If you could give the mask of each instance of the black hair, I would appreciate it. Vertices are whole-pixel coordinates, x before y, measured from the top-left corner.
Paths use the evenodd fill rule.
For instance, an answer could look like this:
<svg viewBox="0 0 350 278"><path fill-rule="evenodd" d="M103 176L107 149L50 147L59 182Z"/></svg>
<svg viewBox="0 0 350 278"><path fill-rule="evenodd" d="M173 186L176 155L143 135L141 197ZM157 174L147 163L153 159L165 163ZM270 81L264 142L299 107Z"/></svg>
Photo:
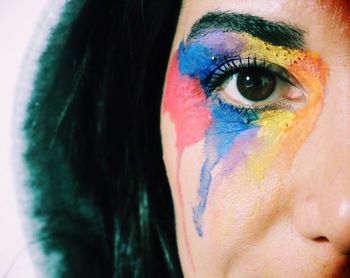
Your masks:
<svg viewBox="0 0 350 278"><path fill-rule="evenodd" d="M46 256L59 254L59 265L49 271L52 277L182 277L177 251L173 205L162 159L159 123L161 97L166 67L182 1L122 0L72 0L67 1L59 23L51 33L48 44L39 61L39 67L27 112L24 129L28 142L25 158L29 171L28 187L35 195L33 217L42 223L37 235Z"/></svg>

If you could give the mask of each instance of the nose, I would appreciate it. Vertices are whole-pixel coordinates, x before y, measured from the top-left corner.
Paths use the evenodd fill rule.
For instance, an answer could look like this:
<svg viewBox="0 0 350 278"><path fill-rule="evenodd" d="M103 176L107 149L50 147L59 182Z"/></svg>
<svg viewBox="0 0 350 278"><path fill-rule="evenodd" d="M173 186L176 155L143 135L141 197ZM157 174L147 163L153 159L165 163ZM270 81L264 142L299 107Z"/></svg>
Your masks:
<svg viewBox="0 0 350 278"><path fill-rule="evenodd" d="M332 180L326 185L326 179L322 181L318 178L314 180L312 185L299 184L306 189L299 191L294 212L294 222L299 233L303 236L311 240L318 241L329 241L335 249L344 254L350 254L350 181L345 175L339 172L337 177L327 177Z"/></svg>
<svg viewBox="0 0 350 278"><path fill-rule="evenodd" d="M307 238L316 242L323 241L327 241L339 252L343 254L350 254L350 141L349 137L350 125L350 102L346 99L346 95L342 95L340 90L333 96L329 96L325 104L316 127L300 150L293 164L293 179L296 190L293 211L293 221L298 231L302 236Z"/></svg>
<svg viewBox="0 0 350 278"><path fill-rule="evenodd" d="M305 237L315 241L329 241L339 253L350 254L350 190L348 189L350 185L349 181L345 180L343 176L339 175L328 187L324 186L323 191L313 192L305 192L298 197L299 201L294 212L294 221L296 224L297 230ZM319 184L317 184L311 188L319 187Z"/></svg>

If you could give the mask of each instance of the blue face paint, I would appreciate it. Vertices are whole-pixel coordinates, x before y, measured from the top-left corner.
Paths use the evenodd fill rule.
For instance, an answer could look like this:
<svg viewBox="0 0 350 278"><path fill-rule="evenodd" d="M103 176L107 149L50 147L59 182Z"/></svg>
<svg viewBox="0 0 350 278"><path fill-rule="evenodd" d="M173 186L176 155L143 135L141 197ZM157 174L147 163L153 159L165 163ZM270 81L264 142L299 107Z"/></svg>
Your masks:
<svg viewBox="0 0 350 278"><path fill-rule="evenodd" d="M206 159L201 169L199 186L197 192L199 198L199 202L197 206L193 208L193 220L195 224L198 235L203 237L202 221L202 217L205 211L211 184L213 179L212 174L213 170L218 163L226 158L239 135L243 132L250 130L249 136L253 138L258 130L258 126L253 124L259 117L259 113L255 112L250 109L240 109L224 102L212 93L208 85L208 81L215 70L227 59L227 55L232 55L233 50L227 51L219 51L207 46L203 40L189 44L187 48L182 41L179 47L179 70L182 75L186 75L192 79L198 79L207 97L207 105L211 112L212 122L208 129L206 130L204 151ZM234 54L236 58L238 54Z"/></svg>

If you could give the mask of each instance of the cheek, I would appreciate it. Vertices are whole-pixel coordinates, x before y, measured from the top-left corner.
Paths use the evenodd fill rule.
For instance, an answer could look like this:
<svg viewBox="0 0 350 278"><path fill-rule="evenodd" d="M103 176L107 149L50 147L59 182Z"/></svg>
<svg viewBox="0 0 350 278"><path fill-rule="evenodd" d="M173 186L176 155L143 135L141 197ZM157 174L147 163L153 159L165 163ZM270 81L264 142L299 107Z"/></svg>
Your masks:
<svg viewBox="0 0 350 278"><path fill-rule="evenodd" d="M253 218L257 218L247 226L252 231L265 230L264 225L270 225L274 218L272 217L276 212L281 211L281 207L286 206L291 199L293 179L289 174L296 154L314 129L321 112L328 68L316 55L308 54L302 65L296 65L289 69L301 82L308 94L307 106L295 112L281 111L265 112L255 121L259 128L254 136L247 138L242 137L233 144L229 155L220 162L220 169L215 176L214 185L209 200L213 208L210 218L206 223L211 226L208 230L213 230L218 226L225 231L232 231L233 223L247 223ZM230 167L238 156L243 153L241 163L235 168ZM221 221L219 225L210 225L212 223ZM229 169L229 175L225 169ZM207 213L210 214L210 208Z"/></svg>
<svg viewBox="0 0 350 278"><path fill-rule="evenodd" d="M308 92L308 105L302 109L293 113L286 110L268 111L256 116L256 119L249 119L250 115L243 115L238 111L232 111L226 107L211 103L207 100L204 92L201 88L200 82L180 73L177 52L170 62L163 101L163 114L168 116L174 125L174 132L176 151L175 173L174 183L181 189L180 167L184 150L201 141L205 142L200 154L192 157L192 163L197 159L196 165L198 165L198 156L204 157L199 175L199 179L197 191L198 195L196 199L192 201L193 209L193 219L199 235L203 235L201 224L201 219L207 205L209 192L214 184L219 184L229 175L233 172L237 165L244 164L243 170L239 171L241 179L247 180L251 183L260 184L266 177L267 173L272 171L276 166L280 175L285 175L296 153L308 135L312 131L321 109L322 100L326 71L319 58L310 54L305 55L305 60L301 63L293 65L288 69L305 85ZM181 205L184 205L183 199L180 195ZM245 122L254 122L249 125ZM189 169L193 168L189 164ZM177 193L181 195L181 190Z"/></svg>
<svg viewBox="0 0 350 278"><path fill-rule="evenodd" d="M189 258L194 266L192 258L201 258L202 262L214 260L211 254L217 250L218 265L226 262L225 258L232 257L232 250L255 241L272 225L289 204L292 192L288 180L289 170L295 155L316 124L322 105L323 89L327 70L317 57L309 56L303 66L295 65L288 69L303 83L308 94L307 106L295 112L282 110L267 112L257 115L255 119L213 103L207 100L199 81L180 74L178 67L178 57L176 52L169 65L163 100L162 117L162 130L164 157L175 204L180 256ZM187 255L181 255L183 251Z"/></svg>

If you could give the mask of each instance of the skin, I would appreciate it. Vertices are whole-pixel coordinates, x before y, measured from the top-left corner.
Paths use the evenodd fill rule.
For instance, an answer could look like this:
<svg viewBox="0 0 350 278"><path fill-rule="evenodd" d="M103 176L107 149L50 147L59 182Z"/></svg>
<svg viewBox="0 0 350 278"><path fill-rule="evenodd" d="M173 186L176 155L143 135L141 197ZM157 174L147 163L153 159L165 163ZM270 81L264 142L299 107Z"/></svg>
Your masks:
<svg viewBox="0 0 350 278"><path fill-rule="evenodd" d="M348 133L350 126L350 100L347 93L350 83L350 61L349 26L344 19L349 12L348 5L341 1L286 1L282 0L268 1L240 1L230 0L224 1L186 0L183 5L175 37L164 90L161 124L164 158L175 206L178 247L183 271L186 277L349 277L350 225L350 144ZM178 73L178 46L188 35L193 24L208 11L227 11L255 15L271 21L283 21L305 31L305 51L288 56L291 62L299 55L303 55L302 61L295 66L278 61L269 54L265 57L262 50L256 50L255 54L287 68L298 80L305 89L307 98L302 108L266 112L254 123L259 126L259 135L238 140L231 144L228 154L220 158L211 171L211 181L205 209L199 218L194 213L199 206L201 198L199 191L203 166L210 155L218 151L215 144L209 144L206 136L215 119L210 109L213 105L203 96L194 93L196 84L186 76ZM235 160L238 153L246 154L243 158ZM200 104L201 110L195 109L195 103ZM181 116L189 112L190 119ZM191 104L187 108L186 101Z"/></svg>

